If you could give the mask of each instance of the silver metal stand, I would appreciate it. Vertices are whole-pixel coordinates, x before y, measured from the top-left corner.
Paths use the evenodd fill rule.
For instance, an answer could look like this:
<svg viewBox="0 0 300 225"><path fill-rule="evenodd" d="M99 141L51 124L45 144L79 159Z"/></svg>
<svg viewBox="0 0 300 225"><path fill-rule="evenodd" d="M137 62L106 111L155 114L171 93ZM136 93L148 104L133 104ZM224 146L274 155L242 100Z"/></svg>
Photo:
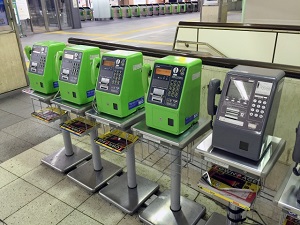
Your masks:
<svg viewBox="0 0 300 225"><path fill-rule="evenodd" d="M293 170L294 164L292 164L287 173L284 180L283 180L282 184L274 198L274 202L277 203L284 213L287 214L291 212L297 215L300 215L300 205L297 201L297 196L299 192L299 188L300 184L299 181L299 177L293 174Z"/></svg>
<svg viewBox="0 0 300 225"><path fill-rule="evenodd" d="M87 152L76 146L72 145L70 133L66 131L62 130L63 139L64 143L64 147L61 149L42 159L42 162L56 170L63 173L67 173L74 168L83 161L88 160L92 157L91 153ZM84 112L91 108L91 104L81 105L75 105L64 101L59 98L55 99L52 99L50 102L56 105L60 108L69 112L71 112L77 115L84 115ZM60 119L62 123L66 121L66 116Z"/></svg>
<svg viewBox="0 0 300 225"><path fill-rule="evenodd" d="M247 212L236 206L230 203L228 207L227 217L223 215L217 213L213 213L205 225L240 225L246 220L246 216Z"/></svg>
<svg viewBox="0 0 300 225"><path fill-rule="evenodd" d="M127 173L123 174L114 181L99 191L100 196L116 206L126 213L132 214L149 198L158 190L159 186L155 183L144 178L136 175L135 162L135 155L134 146L130 147L126 153ZM131 126L145 118L145 110L140 110L125 118L119 118L111 116L106 114L94 112L96 111L91 110L86 113L89 117L96 119L97 122L125 131L129 130Z"/></svg>
<svg viewBox="0 0 300 225"><path fill-rule="evenodd" d="M105 160L101 159L100 149L98 145L94 141L98 136L97 127L90 132L90 140L92 148L92 156L93 154L92 160L89 161L70 172L67 176L74 181L88 190L88 191L95 192L105 185L106 185L109 180L116 175L122 173L122 168L116 165Z"/></svg>
<svg viewBox="0 0 300 225"><path fill-rule="evenodd" d="M122 174L117 180L100 190L99 195L116 206L126 213L132 214L149 198L158 190L159 186L155 183L145 178L136 175L135 166L135 162L134 145L126 152L127 173Z"/></svg>
<svg viewBox="0 0 300 225"><path fill-rule="evenodd" d="M171 190L166 190L155 199L139 216L143 223L150 225L195 225L205 213L205 207L195 202L181 196L180 197L181 181L181 151L198 137L207 132L210 128L210 121L208 120L201 119L193 126L184 133L180 135L176 136L147 127L145 121L142 121L132 127L132 129L137 135L154 142L173 148L172 156L171 175Z"/></svg>
<svg viewBox="0 0 300 225"><path fill-rule="evenodd" d="M205 138L195 145L196 150L201 156L204 160L213 162L213 163L218 165L225 166L231 170L238 169L248 173L256 176L263 180L265 179L279 158L285 147L286 142L280 138L272 137L272 142L262 159L258 162L254 162L245 158L228 153L212 147L212 132L205 137ZM230 202L228 206L227 217L223 215L217 213L213 213L205 225L239 225L243 222L246 217L247 212L235 205ZM201 192L205 194L205 192Z"/></svg>

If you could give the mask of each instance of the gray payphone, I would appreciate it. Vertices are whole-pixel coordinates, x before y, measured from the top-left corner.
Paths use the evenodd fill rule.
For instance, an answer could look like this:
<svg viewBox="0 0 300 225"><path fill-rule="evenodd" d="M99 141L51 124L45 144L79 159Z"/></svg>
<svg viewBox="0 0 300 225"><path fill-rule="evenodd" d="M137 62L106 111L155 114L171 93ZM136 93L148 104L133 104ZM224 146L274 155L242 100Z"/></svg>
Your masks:
<svg viewBox="0 0 300 225"><path fill-rule="evenodd" d="M280 70L262 68L245 66L237 66L226 75L217 111L214 103L215 99L215 95L219 90L220 81L214 79L210 81L208 97L208 113L213 116L216 111L216 116L213 127L212 145L216 148L256 161L258 161L270 144L274 129L275 122L277 115L282 89L283 83L284 72Z"/></svg>

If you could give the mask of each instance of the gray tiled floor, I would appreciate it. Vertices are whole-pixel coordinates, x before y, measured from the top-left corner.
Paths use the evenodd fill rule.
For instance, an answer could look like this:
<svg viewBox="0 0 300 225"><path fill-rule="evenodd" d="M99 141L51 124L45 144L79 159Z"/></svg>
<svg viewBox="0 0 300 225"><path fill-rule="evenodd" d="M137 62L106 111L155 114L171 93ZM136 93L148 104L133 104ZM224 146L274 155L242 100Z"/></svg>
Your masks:
<svg viewBox="0 0 300 225"><path fill-rule="evenodd" d="M32 107L30 98L26 94L19 93L4 99L0 99L0 218L10 225L18 224L33 225L31 224L88 225L137 225L141 224L137 213L131 216L124 213L103 199L99 195L86 192L82 187L78 186L64 175L57 172L40 163L42 158L63 146L62 136L58 128L58 122L51 124L46 124L31 118ZM92 22L84 28L79 30L70 30L65 33L51 33L34 35L22 39L23 45L31 45L37 41L53 39L66 42L69 36L123 43L163 49L170 49L174 37L175 27L179 20L186 20L197 19L198 14L185 14L183 15L145 18L99 22ZM164 153L150 149L143 145L137 145L136 151L137 161L136 168L139 175L158 183L161 191L170 188L169 166L170 162ZM225 209L210 199L200 194L196 184L199 177L199 170L187 173L184 167L181 194L186 197L208 207L208 216L215 211L225 214ZM126 161L125 154L117 155L101 148L103 159L110 161L122 167L126 172ZM83 138L73 138L73 143L87 151L92 151L88 136ZM99 37L104 33L112 36L104 38ZM240 15L233 14L232 19L238 19ZM137 38L140 43L134 43ZM139 32L132 31L140 28ZM170 43L163 46L163 42ZM153 45L149 42L158 42Z"/></svg>

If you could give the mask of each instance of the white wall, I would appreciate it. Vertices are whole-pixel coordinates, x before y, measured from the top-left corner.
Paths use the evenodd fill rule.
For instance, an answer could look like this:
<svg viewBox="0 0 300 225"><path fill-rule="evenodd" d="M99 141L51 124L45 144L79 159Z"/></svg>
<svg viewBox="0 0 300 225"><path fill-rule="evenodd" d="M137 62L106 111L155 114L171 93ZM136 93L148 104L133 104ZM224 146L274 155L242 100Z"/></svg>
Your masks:
<svg viewBox="0 0 300 225"><path fill-rule="evenodd" d="M243 9L243 23L262 24L272 24L293 25L300 25L300 0L244 0Z"/></svg>

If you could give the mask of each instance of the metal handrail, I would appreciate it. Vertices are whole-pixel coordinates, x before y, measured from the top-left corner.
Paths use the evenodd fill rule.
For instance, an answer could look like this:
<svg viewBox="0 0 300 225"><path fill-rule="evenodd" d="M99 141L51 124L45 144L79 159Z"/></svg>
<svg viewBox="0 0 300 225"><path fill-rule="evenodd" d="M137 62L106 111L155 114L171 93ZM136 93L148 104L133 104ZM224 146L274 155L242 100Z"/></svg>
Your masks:
<svg viewBox="0 0 300 225"><path fill-rule="evenodd" d="M137 51L142 52L144 56L160 58L170 55L188 57L199 58L199 55L193 53L189 53L177 51L173 51L156 49L141 47L132 46L120 44L106 42L94 41L85 39L73 38L72 37L67 40L71 44L82 45L95 46L103 49L112 50L120 50ZM201 57L203 65L207 65L211 66L227 68L231 69L238 65L243 65L261 67L273 69L279 69L285 71L287 77L293 78L300 79L300 67L293 66L280 64L260 62L256 61L237 59L226 58L212 57L205 57Z"/></svg>

